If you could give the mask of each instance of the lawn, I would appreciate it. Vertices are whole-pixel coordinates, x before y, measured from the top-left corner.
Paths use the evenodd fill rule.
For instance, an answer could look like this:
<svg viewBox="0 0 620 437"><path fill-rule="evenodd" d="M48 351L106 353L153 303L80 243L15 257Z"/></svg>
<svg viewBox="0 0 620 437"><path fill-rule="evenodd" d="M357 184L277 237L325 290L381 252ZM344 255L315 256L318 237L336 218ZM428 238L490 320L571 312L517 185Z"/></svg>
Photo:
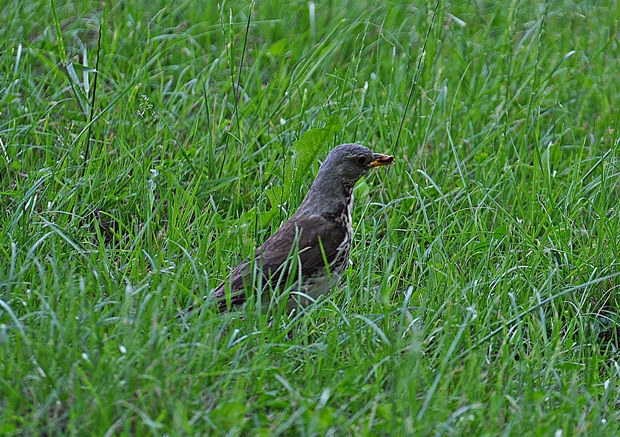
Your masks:
<svg viewBox="0 0 620 437"><path fill-rule="evenodd" d="M0 15L0 436L197 436L620 436L619 296L620 276L620 51L618 2L529 1L495 2L301 0L273 1L42 1L3 0ZM197 304L295 211L331 147L352 141L395 156L395 165L369 174L355 186L354 237L350 266L339 285L300 315L271 315L252 304L222 315L212 305L186 318L178 311Z"/></svg>

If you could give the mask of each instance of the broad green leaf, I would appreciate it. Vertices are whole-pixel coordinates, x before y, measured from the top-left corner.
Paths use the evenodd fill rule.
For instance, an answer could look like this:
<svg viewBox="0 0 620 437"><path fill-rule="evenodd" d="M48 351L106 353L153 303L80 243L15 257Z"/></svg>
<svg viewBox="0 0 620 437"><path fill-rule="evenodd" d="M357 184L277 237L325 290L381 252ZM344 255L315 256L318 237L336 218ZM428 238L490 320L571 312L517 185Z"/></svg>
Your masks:
<svg viewBox="0 0 620 437"><path fill-rule="evenodd" d="M270 55L274 56L278 56L282 54L284 52L288 45L288 41L284 39L281 39L272 44L268 51Z"/></svg>
<svg viewBox="0 0 620 437"><path fill-rule="evenodd" d="M285 171L284 188L282 199L284 202L290 198L291 188L296 185L307 172L318 155L325 147L329 140L342 129L342 123L336 114L326 119L324 127L309 130L302 135L292 146L293 154L293 158L289 163Z"/></svg>

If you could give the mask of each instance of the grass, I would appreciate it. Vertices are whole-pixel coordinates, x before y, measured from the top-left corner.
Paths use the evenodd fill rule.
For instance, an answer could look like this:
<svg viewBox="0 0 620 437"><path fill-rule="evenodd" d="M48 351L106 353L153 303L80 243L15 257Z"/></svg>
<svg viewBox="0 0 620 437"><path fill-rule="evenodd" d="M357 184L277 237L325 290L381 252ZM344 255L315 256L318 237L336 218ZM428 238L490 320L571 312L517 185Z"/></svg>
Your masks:
<svg viewBox="0 0 620 437"><path fill-rule="evenodd" d="M612 436L620 434L618 271L620 172L618 166L620 86L619 5L612 2L477 2L335 1L310 3L246 2L26 2L7 0L0 12L0 219L0 435L245 435ZM200 299L289 216L299 204L320 163L291 179L291 147L306 131L323 127L329 119L342 125L321 147L321 157L336 144L355 141L396 156L396 166L369 175L356 187L354 262L339 286L300 317L270 319L250 305L239 313L219 315L212 309L186 321L175 317L178 310Z"/></svg>

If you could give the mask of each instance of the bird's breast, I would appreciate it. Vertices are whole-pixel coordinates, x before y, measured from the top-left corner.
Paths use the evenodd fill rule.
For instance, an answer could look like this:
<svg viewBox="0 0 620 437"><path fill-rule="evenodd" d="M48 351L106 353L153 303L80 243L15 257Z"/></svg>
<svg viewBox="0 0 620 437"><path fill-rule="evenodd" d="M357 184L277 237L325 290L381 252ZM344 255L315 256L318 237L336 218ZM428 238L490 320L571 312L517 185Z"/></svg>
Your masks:
<svg viewBox="0 0 620 437"><path fill-rule="evenodd" d="M353 194L346 198L343 206L339 214L336 216L335 221L341 225L344 231L344 239L339 245L336 251L335 264L335 270L340 274L346 269L349 259L353 231L352 224Z"/></svg>
<svg viewBox="0 0 620 437"><path fill-rule="evenodd" d="M340 205L339 212L335 215L334 220L341 225L342 225L347 232L347 234L352 234L352 220L353 198L352 193L349 197L345 198L345 201Z"/></svg>

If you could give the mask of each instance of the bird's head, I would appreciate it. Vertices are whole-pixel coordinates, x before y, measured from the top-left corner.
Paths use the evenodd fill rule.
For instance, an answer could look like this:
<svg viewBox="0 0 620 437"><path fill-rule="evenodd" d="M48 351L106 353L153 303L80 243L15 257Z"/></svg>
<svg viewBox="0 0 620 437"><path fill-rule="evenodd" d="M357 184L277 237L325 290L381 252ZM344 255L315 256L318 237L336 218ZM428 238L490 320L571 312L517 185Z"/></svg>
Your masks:
<svg viewBox="0 0 620 437"><path fill-rule="evenodd" d="M356 144L343 144L333 149L321 167L320 172L324 172L333 175L337 175L339 180L349 183L354 183L373 167L388 165L392 164L394 160L394 156L375 153L363 146Z"/></svg>
<svg viewBox="0 0 620 437"><path fill-rule="evenodd" d="M375 153L363 146L356 144L343 144L332 149L320 169L318 174L301 206L297 213L309 213L314 214L322 212L339 213L345 203L352 200L353 187L358 180L373 167L383 166L392 164L394 160L393 156Z"/></svg>

